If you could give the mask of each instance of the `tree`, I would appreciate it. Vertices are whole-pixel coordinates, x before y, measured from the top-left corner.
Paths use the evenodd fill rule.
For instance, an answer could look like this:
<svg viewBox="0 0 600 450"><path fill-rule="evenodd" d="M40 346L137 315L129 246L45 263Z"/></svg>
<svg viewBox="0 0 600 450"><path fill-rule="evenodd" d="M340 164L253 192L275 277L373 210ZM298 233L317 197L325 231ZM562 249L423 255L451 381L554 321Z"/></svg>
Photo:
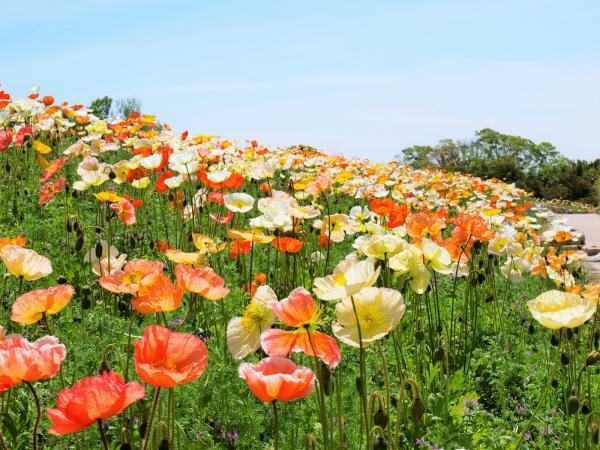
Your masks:
<svg viewBox="0 0 600 450"><path fill-rule="evenodd" d="M98 117L99 119L106 120L109 116L112 104L112 98L108 96L104 96L96 99L91 102L90 107L94 115Z"/></svg>
<svg viewBox="0 0 600 450"><path fill-rule="evenodd" d="M560 155L552 144L545 142L537 144L530 140L521 137L504 134L488 128L475 132L476 138L471 144L471 149L476 157L488 160L492 160L510 157L515 158L522 170L527 171L533 169L539 169L545 164L559 157Z"/></svg>
<svg viewBox="0 0 600 450"><path fill-rule="evenodd" d="M120 99L116 101L115 106L115 115L120 117L124 119L128 118L131 114L140 112L142 106L141 101L134 97L129 97L131 98Z"/></svg>
<svg viewBox="0 0 600 450"><path fill-rule="evenodd" d="M598 191L600 184L600 160L592 162L570 160L560 155L554 146L547 142L536 143L523 137L504 134L494 130L488 128L476 131L474 139L466 141L448 139L440 140L436 146L414 146L403 149L403 161L416 168L433 168L466 173L485 178L496 178L510 182L540 198L556 198L581 201L593 204L598 202Z"/></svg>

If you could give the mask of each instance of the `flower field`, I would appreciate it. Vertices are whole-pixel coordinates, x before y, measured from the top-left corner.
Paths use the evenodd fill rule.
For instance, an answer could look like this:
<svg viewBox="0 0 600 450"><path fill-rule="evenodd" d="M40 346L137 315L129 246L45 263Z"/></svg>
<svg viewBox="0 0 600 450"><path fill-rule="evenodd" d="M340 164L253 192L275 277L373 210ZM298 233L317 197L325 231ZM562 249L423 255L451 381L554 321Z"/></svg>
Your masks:
<svg viewBox="0 0 600 450"><path fill-rule="evenodd" d="M254 141L236 142L215 136L176 132L154 116L137 113L113 122L98 120L84 105L71 105L37 93L20 99L0 90L0 301L0 447L4 449L199 449L222 448L261 449L599 449L600 407L599 284L589 284L579 262L585 256L572 245L580 236L520 190L503 182L432 170L415 170L394 161L386 164L329 155L308 147L268 148Z"/></svg>

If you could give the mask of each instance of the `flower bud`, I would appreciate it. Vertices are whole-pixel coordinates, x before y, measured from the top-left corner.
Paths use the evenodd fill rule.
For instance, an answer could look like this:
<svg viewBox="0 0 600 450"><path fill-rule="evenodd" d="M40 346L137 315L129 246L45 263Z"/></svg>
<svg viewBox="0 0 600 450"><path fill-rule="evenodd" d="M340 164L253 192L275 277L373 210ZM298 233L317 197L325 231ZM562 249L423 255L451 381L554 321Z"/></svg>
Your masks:
<svg viewBox="0 0 600 450"><path fill-rule="evenodd" d="M105 372L111 371L110 370L110 368L106 360L103 359L99 367L99 373L102 374Z"/></svg>
<svg viewBox="0 0 600 450"><path fill-rule="evenodd" d="M596 445L598 444L599 440L599 431L600 427L597 423L593 422L594 423L591 423L588 429L591 436L592 442Z"/></svg>
<svg viewBox="0 0 600 450"><path fill-rule="evenodd" d="M387 442L384 437L380 436L378 437L377 437L374 444L373 445L373 449L376 450L386 450L388 449L388 445Z"/></svg>
<svg viewBox="0 0 600 450"><path fill-rule="evenodd" d="M567 410L569 414L574 414L578 412L580 406L580 402L577 396L573 395L568 398L567 403Z"/></svg>
<svg viewBox="0 0 600 450"><path fill-rule="evenodd" d="M102 259L102 245L100 242L96 242L96 246L94 249L94 253L96 254L96 258L100 259L101 257Z"/></svg>
<svg viewBox="0 0 600 450"><path fill-rule="evenodd" d="M413 400L411 404L411 415L414 420L417 421L421 420L421 419L424 414L426 410L426 406L423 400L420 396L416 396Z"/></svg>
<svg viewBox="0 0 600 450"><path fill-rule="evenodd" d="M591 411L591 406L588 400L586 399L584 399L581 404L581 413L585 415L589 414Z"/></svg>
<svg viewBox="0 0 600 450"><path fill-rule="evenodd" d="M355 386L360 396L362 397L363 391L363 381L361 377L357 377L355 381Z"/></svg>
<svg viewBox="0 0 600 450"><path fill-rule="evenodd" d="M388 421L388 415L386 411L380 406L376 412L375 411L373 422L374 420L374 424L384 429L386 428Z"/></svg>
<svg viewBox="0 0 600 450"><path fill-rule="evenodd" d="M80 251L83 247L84 243L84 236L85 235L82 234L78 235L75 245L75 249L76 251Z"/></svg>
<svg viewBox="0 0 600 450"><path fill-rule="evenodd" d="M420 342L424 341L425 337L425 334L423 330L422 329L418 329L415 334L415 338L417 342Z"/></svg>
<svg viewBox="0 0 600 450"><path fill-rule="evenodd" d="M587 366L591 366L599 362L600 360L600 352L596 351L591 351L588 355L586 359L586 364Z"/></svg>
<svg viewBox="0 0 600 450"><path fill-rule="evenodd" d="M318 372L318 379L321 384L324 388L325 395L328 396L333 392L333 385L331 382L331 373L329 367L325 364L319 362L320 366L320 370Z"/></svg>

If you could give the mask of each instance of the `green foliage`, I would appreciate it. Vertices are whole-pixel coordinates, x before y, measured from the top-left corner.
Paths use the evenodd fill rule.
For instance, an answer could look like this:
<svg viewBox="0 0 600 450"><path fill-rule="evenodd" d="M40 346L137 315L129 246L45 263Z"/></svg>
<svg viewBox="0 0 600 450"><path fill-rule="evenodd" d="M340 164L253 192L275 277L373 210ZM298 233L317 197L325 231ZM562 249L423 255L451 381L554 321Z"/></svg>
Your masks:
<svg viewBox="0 0 600 450"><path fill-rule="evenodd" d="M600 159L590 162L579 160L574 161L560 155L552 144L545 142L537 144L523 137L504 134L494 130L487 128L476 132L474 140L466 141L444 139L434 146L412 146L403 150L403 161L418 169L430 168L469 173L482 178L495 178L515 183L519 187L527 190L537 197L545 199L560 199L583 202L595 205L600 204Z"/></svg>
<svg viewBox="0 0 600 450"><path fill-rule="evenodd" d="M106 120L109 116L113 102L112 98L108 96L104 96L96 99L91 102L90 107L93 111L94 115L103 120Z"/></svg>
<svg viewBox="0 0 600 450"><path fill-rule="evenodd" d="M134 97L131 97L123 99L118 99L115 103L115 115L124 118L128 118L131 114L136 113L141 111L142 105L141 101Z"/></svg>

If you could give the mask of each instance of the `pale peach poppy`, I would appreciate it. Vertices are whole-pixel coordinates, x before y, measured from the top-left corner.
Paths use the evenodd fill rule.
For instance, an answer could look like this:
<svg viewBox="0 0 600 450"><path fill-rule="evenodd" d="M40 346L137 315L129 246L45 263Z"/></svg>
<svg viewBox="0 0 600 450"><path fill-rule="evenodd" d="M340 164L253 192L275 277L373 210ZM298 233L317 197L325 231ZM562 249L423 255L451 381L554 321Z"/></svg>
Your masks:
<svg viewBox="0 0 600 450"><path fill-rule="evenodd" d="M45 336L32 343L20 336L15 335L0 341L0 393L24 381L29 382L50 378L56 375L66 355L65 345L59 343L58 339L53 336Z"/></svg>
<svg viewBox="0 0 600 450"><path fill-rule="evenodd" d="M23 278L28 281L33 281L49 275L52 271L52 266L49 259L30 249L26 249L16 245L6 245L0 249L0 257L7 269L12 275Z"/></svg>
<svg viewBox="0 0 600 450"><path fill-rule="evenodd" d="M56 314L66 306L70 301L75 291L75 287L68 285L61 285L43 289L30 291L18 297L13 304L11 320L18 323L25 324L32 324L37 322L42 318L43 314L50 315Z"/></svg>
<svg viewBox="0 0 600 450"><path fill-rule="evenodd" d="M99 284L104 288L114 293L122 293L137 294L140 289L145 285L151 284L154 280L163 270L164 264L160 262L155 262L143 259L129 261L122 270L117 270L108 275L102 276L99 280Z"/></svg>
<svg viewBox="0 0 600 450"><path fill-rule="evenodd" d="M208 267L198 268L192 268L182 264L178 264L175 269L178 285L184 290L195 293L209 300L218 300L224 298L229 292L229 288L225 287L223 279L212 269Z"/></svg>
<svg viewBox="0 0 600 450"><path fill-rule="evenodd" d="M248 363L241 364L238 370L239 375L248 385L250 389L258 399L264 402L271 402L275 400L285 402L309 396L314 390L316 377L313 371L307 368L301 366L297 366L294 362L286 358L278 357L270 357L264 359L255 365Z"/></svg>

